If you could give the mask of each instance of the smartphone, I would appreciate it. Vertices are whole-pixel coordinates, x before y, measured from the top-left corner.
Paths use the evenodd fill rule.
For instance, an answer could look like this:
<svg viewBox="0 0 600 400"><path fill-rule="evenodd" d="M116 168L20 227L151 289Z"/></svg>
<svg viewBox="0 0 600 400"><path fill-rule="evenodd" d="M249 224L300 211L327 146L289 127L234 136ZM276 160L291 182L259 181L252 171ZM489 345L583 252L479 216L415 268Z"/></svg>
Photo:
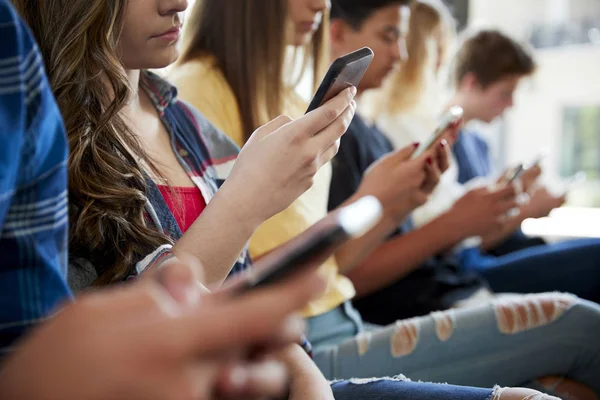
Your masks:
<svg viewBox="0 0 600 400"><path fill-rule="evenodd" d="M419 157L431 148L431 147L449 127L453 124L457 123L463 116L464 112L462 107L458 106L453 106L445 113L439 121L438 125L434 132L429 139L425 142L420 144L413 154L411 158L415 159Z"/></svg>
<svg viewBox="0 0 600 400"><path fill-rule="evenodd" d="M526 170L525 166L521 163L514 168L510 171L507 174L502 180L501 182L506 185L510 185L511 184L523 174Z"/></svg>
<svg viewBox="0 0 600 400"><path fill-rule="evenodd" d="M374 55L373 51L368 46L343 56L335 60L330 67L314 96L306 112L307 113L313 111L345 89L351 86L358 87L361 80L371 63Z"/></svg>
<svg viewBox="0 0 600 400"><path fill-rule="evenodd" d="M233 289L235 293L242 293L254 288L276 283L303 268L310 267L317 267L334 253L337 248L351 238L360 237L375 226L380 221L382 214L382 207L379 201L373 196L365 196L357 201L338 210L333 220L326 219L318 223L297 238L293 239L281 248L270 253L260 260L256 268L252 268L246 272L239 282L234 282Z"/></svg>

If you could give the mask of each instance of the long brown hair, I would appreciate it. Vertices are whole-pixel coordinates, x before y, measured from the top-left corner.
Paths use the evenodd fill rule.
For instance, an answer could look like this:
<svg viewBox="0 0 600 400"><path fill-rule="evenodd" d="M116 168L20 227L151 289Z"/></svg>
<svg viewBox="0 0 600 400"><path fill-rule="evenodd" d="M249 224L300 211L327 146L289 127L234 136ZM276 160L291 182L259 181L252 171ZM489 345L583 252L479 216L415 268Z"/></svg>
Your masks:
<svg viewBox="0 0 600 400"><path fill-rule="evenodd" d="M69 246L71 258L87 257L92 261L99 275L96 285L122 280L139 258L158 246L170 242L166 237L145 225L144 208L147 200L145 176L138 158L153 165L120 114L132 94L124 68L119 59L117 48L126 0L46 0L42 1L13 0L17 9L31 28L42 52L53 91L65 122L70 149L69 164L70 237Z"/></svg>
<svg viewBox="0 0 600 400"><path fill-rule="evenodd" d="M408 59L397 72L389 78L382 90L382 96L385 100L380 104L386 104L387 112L394 114L405 110L419 104L426 90L426 73L432 66L427 63L432 61L428 45L429 39L435 39L440 49L440 56L442 61L446 60L449 48L455 37L455 24L451 13L440 0L419 0L412 3L411 10L410 29L406 40ZM440 38L433 38L436 33L440 34Z"/></svg>
<svg viewBox="0 0 600 400"><path fill-rule="evenodd" d="M254 130L282 113L287 89L285 69L286 51L287 47L286 26L288 19L287 0L197 0L186 24L182 53L179 64L191 61L203 56L211 56L215 58L217 67L223 72L236 97L246 141ZM321 79L329 56L327 46L328 18L326 14L310 45L296 52L294 59L304 66L298 74L299 79L308 64L312 62L313 78L313 87ZM299 82L291 82L292 87Z"/></svg>

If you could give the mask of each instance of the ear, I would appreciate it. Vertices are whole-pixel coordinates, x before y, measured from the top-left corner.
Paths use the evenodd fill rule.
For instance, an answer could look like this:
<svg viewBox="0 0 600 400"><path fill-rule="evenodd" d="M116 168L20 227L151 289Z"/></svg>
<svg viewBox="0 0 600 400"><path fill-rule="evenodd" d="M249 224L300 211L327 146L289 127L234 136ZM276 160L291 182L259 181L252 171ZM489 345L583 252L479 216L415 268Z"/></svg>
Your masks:
<svg viewBox="0 0 600 400"><path fill-rule="evenodd" d="M330 23L330 41L332 50L336 51L340 48L344 46L346 39L347 30L348 28L345 22L341 19L332 19Z"/></svg>
<svg viewBox="0 0 600 400"><path fill-rule="evenodd" d="M470 92L480 88L480 86L477 78L474 73L470 72L463 77L463 78L460 83L459 88L461 91Z"/></svg>

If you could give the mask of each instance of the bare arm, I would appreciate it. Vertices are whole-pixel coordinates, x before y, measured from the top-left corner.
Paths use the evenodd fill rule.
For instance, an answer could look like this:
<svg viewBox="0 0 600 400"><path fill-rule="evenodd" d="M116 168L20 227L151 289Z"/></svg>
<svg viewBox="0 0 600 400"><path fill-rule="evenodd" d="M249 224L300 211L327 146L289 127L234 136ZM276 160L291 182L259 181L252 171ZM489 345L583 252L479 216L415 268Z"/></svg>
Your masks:
<svg viewBox="0 0 600 400"><path fill-rule="evenodd" d="M316 110L294 121L287 117L279 117L256 131L248 141L240 153L230 175L203 212L190 228L178 241L171 251L177 256L184 252L195 256L206 267L204 285L210 287L219 286L229 274L232 266L247 242L261 223L286 208L312 185L312 178L322 165L330 161L337 151L337 141L346 130L354 115L356 105L353 100L355 89L346 90Z"/></svg>
<svg viewBox="0 0 600 400"><path fill-rule="evenodd" d="M353 282L359 297L367 295L389 285L392 282L402 278L416 269L429 258L445 249L453 246L461 240L462 233L453 227L454 223L448 214L444 214L424 226L405 235L401 235L378 246L376 250L357 266L346 274Z"/></svg>

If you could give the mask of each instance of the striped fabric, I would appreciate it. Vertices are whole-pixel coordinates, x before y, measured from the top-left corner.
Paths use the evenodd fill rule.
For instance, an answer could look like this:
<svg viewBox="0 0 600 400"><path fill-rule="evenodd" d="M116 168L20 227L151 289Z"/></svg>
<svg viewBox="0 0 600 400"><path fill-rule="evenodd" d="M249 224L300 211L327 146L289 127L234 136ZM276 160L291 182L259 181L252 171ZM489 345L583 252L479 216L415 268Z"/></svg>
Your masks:
<svg viewBox="0 0 600 400"><path fill-rule="evenodd" d="M59 303L70 298L70 293L65 281L67 264L67 174L66 170L67 144L61 118L44 73L41 56L29 32L10 5L4 0L0 0L0 295L0 350L3 354L10 349L14 342L29 328L52 313Z"/></svg>
<svg viewBox="0 0 600 400"><path fill-rule="evenodd" d="M190 178L200 190L207 205L228 175L239 152L239 147L232 142L229 138L217 129L200 113L194 108L177 98L177 91L175 87L155 74L145 71L141 82L159 112L161 118L171 136L173 146L177 159ZM149 201L147 208L148 215L160 217L152 220L157 227L162 227L164 232L175 241L179 239L182 234L172 214L168 209L162 195L156 195L159 191L152 182L148 182L152 187L148 194ZM139 273L158 260L162 261L164 254L170 250L167 246L163 246L136 265L136 272ZM244 250L232 268L232 273L238 273L249 267L250 263L248 252Z"/></svg>

